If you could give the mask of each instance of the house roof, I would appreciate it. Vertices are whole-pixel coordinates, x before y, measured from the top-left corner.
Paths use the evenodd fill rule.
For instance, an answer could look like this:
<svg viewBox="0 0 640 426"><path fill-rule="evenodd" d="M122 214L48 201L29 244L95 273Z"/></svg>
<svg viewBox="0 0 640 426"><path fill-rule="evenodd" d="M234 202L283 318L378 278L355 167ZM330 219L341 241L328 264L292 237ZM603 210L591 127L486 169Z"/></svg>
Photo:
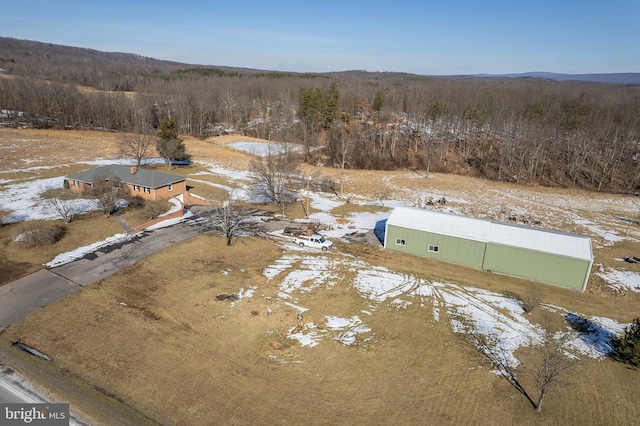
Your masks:
<svg viewBox="0 0 640 426"><path fill-rule="evenodd" d="M391 225L489 243L515 247L573 258L591 261L593 260L590 238L583 235L564 232L466 216L407 207L397 207L392 213L387 221L387 225Z"/></svg>
<svg viewBox="0 0 640 426"><path fill-rule="evenodd" d="M101 177L108 179L114 176L124 183L146 187L155 189L161 187L186 180L185 177L180 176L133 166L117 165L109 165L87 170L67 176L67 179L77 180L88 183L92 183L95 177ZM135 169L135 173L131 172Z"/></svg>

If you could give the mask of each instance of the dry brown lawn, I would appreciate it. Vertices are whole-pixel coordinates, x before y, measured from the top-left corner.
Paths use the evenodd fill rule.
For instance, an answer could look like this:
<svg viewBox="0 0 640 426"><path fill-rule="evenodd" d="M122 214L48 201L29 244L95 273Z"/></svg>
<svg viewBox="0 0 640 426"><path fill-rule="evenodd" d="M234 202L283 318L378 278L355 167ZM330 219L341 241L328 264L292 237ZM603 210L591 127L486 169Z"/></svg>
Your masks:
<svg viewBox="0 0 640 426"><path fill-rule="evenodd" d="M0 132L0 156L2 163L2 171L38 166L69 165L85 160L92 160L117 154L116 142L119 137L116 133L85 131L44 130L22 129L13 129L3 128Z"/></svg>
<svg viewBox="0 0 640 426"><path fill-rule="evenodd" d="M507 382L490 373L466 343L452 332L446 318L435 322L430 311L415 305L403 310L387 305L366 318L374 333L371 340L353 348L329 341L310 349L285 338L298 323L296 312L277 295L277 280L268 282L261 271L281 256L281 249L262 238L244 238L227 248L222 237L211 235L191 239L40 311L5 332L1 339L14 341L19 338L52 356L57 367L74 373L164 424L610 424L631 424L638 414L637 373L611 361L586 360L561 391L550 396L543 414L537 414ZM365 259L395 265L395 269L426 277L434 275L495 290L518 290L523 283L472 270L449 272L441 265L428 265L416 258L404 258L359 244L351 251ZM311 307L309 320L322 324L321 312L358 312L369 307L357 293L347 289L350 271L344 270L345 282L326 292L320 291L300 296L300 305ZM558 289L545 295L545 299L569 308L587 310L598 298ZM255 295L236 304L217 301L216 295L233 293L256 285ZM614 302L606 310L616 309ZM180 268L166 268L170 263ZM283 348L273 348L275 341Z"/></svg>
<svg viewBox="0 0 640 426"><path fill-rule="evenodd" d="M282 248L265 239L244 236L228 248L220 235L205 235L180 243L94 285L41 310L6 330L0 337L1 350L7 351L8 344L21 338L54 358L44 369L56 370L59 384L70 378L100 391L91 396L96 402L108 394L163 424L196 425L221 424L540 424L635 424L640 415L639 373L610 360L584 359L560 391L549 394L543 413L535 413L526 400L504 380L491 373L460 335L453 333L444 312L439 321L417 302L402 310L389 304L372 311L367 302L349 285L352 272L345 266L341 282L330 289L300 293L296 304L310 308L303 321L324 325L323 314L334 312L349 316L371 311L366 323L373 330L366 341L351 347L330 339L311 349L287 338L289 331L300 323L296 312L278 292L279 277L268 281L262 271L282 256ZM390 192L401 197L407 187L449 198L452 206L498 218L514 214L539 219L546 225L579 227L566 217L574 212L635 237L639 230L614 219L629 214L626 197L482 181L474 178L435 174L427 179L414 172L347 171L346 191L376 200ZM527 281L389 252L363 244L337 243L335 256L349 256L428 280L445 281L501 292L520 292L530 285ZM625 323L638 314L640 299L634 292L620 297L593 273L585 294L544 285L544 302L585 314L605 316ZM249 139L237 136L204 140L186 139L187 149L198 161L246 171L252 158L225 146L228 142ZM637 242L625 242L603 247L596 241L595 257L602 265L639 271L637 265L621 265L618 258L637 249ZM225 179L199 173L192 184L218 197L219 191L197 181L226 185ZM383 206L341 207L332 212L347 221L350 211L383 211ZM216 300L216 295L237 293L255 287L254 296L234 302ZM88 139L105 140L106 152L113 152L113 134L83 134ZM304 166L305 172L337 178L340 171ZM25 257L7 250L14 262L34 262L35 254ZM87 411L106 424L120 424L97 413ZM80 244L82 221L78 221L77 239L64 244ZM82 395L57 389L69 401ZM176 169L175 173L205 172L194 165L192 169ZM301 215L301 206L292 205L287 215ZM58 140L45 132L41 143ZM75 143L88 143L80 135ZM474 200L466 205L460 199Z"/></svg>
<svg viewBox="0 0 640 426"><path fill-rule="evenodd" d="M62 221L53 221L66 229L64 237L57 243L53 245L29 248L25 248L15 240L23 228L22 224L17 223L0 227L0 285L7 283L43 268L42 265L53 259L56 255L103 239L114 234L123 232L123 229L115 217L105 218L101 213L95 212L80 217L77 221L65 225Z"/></svg>

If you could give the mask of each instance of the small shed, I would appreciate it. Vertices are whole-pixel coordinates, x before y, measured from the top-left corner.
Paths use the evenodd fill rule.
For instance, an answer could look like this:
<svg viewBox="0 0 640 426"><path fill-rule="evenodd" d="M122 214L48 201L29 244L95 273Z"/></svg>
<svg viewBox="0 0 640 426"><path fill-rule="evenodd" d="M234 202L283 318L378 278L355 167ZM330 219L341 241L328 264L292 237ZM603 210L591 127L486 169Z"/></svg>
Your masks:
<svg viewBox="0 0 640 426"><path fill-rule="evenodd" d="M587 236L534 227L408 207L397 207L386 222L384 244L384 248L494 272L501 273L584 291L587 283L593 261L591 241Z"/></svg>

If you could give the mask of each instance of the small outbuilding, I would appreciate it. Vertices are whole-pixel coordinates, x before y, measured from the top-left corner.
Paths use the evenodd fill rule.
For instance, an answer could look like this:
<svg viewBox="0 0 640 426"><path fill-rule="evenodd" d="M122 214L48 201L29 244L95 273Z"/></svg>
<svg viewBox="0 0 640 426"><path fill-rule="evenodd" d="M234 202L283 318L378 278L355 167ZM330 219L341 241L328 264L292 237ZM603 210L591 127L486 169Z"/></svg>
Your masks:
<svg viewBox="0 0 640 426"><path fill-rule="evenodd" d="M385 249L389 249L480 269L524 278L584 291L588 280L593 260L591 241L587 236L497 221L414 208L398 207L392 213L386 223L384 242Z"/></svg>

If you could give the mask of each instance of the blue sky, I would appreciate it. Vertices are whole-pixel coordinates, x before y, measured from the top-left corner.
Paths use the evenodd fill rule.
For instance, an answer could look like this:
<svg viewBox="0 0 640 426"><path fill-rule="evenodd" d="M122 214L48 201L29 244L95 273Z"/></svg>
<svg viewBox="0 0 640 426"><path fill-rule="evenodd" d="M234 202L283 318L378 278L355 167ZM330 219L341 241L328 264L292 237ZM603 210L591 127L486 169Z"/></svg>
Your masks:
<svg viewBox="0 0 640 426"><path fill-rule="evenodd" d="M0 36L39 41L110 51L133 53L156 58L196 64L245 67L269 70L322 72L347 70L392 71L439 75L541 71L565 73L640 72L640 0L603 0L469 1L464 0L380 1L280 1L228 0L224 2L193 0L181 3L174 1L106 0L71 0L43 1L5 1L0 8Z"/></svg>

